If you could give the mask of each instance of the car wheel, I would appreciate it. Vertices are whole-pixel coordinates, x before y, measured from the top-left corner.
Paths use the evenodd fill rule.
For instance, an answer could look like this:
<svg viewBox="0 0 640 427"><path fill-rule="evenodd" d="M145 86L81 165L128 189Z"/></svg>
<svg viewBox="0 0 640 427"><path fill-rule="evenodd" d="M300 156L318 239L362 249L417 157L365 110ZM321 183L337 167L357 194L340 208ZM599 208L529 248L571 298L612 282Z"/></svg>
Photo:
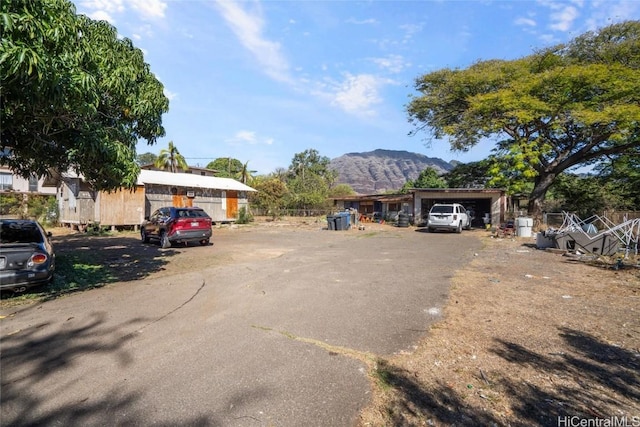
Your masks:
<svg viewBox="0 0 640 427"><path fill-rule="evenodd" d="M202 246L206 246L209 245L210 241L209 239L204 239L200 241L200 243Z"/></svg>
<svg viewBox="0 0 640 427"><path fill-rule="evenodd" d="M148 243L149 241L149 237L145 229L141 229L141 241L144 243Z"/></svg>
<svg viewBox="0 0 640 427"><path fill-rule="evenodd" d="M433 233L434 231L434 229L430 227L428 227L427 230L429 233Z"/></svg>
<svg viewBox="0 0 640 427"><path fill-rule="evenodd" d="M171 243L165 230L162 232L161 233L160 240L160 244L163 249L169 248L171 245Z"/></svg>
<svg viewBox="0 0 640 427"><path fill-rule="evenodd" d="M462 223L460 222L457 227L455 231L455 232L459 234L460 233L462 232Z"/></svg>

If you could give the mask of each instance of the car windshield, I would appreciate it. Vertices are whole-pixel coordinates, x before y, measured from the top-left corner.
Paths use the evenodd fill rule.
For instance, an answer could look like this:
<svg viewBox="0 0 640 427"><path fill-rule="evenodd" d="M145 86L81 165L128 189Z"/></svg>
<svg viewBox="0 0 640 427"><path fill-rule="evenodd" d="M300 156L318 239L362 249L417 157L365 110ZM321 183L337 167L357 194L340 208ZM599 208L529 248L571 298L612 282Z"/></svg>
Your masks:
<svg viewBox="0 0 640 427"><path fill-rule="evenodd" d="M443 205L437 206L437 205L432 207L431 212L432 213L453 213L453 206L449 205Z"/></svg>
<svg viewBox="0 0 640 427"><path fill-rule="evenodd" d="M11 222L2 221L0 224L0 243L3 244L28 243L39 243L43 242L43 236L36 224L27 222Z"/></svg>
<svg viewBox="0 0 640 427"><path fill-rule="evenodd" d="M202 210L178 210L177 212L177 216L179 217L200 218L205 218L209 216Z"/></svg>

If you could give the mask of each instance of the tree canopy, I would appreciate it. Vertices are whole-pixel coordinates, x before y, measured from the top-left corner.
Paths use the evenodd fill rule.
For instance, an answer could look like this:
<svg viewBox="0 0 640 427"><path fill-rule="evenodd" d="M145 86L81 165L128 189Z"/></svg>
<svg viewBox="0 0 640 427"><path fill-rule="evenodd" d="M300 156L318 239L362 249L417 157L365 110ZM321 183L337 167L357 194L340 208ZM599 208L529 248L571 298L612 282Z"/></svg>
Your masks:
<svg viewBox="0 0 640 427"><path fill-rule="evenodd" d="M411 188L446 188L447 184L446 180L441 177L437 170L431 167L426 167L419 175L415 180L410 180L406 182L403 186L401 190L402 193L406 193Z"/></svg>
<svg viewBox="0 0 640 427"><path fill-rule="evenodd" d="M136 159L136 143L142 139L153 145L163 134L162 114L168 110L168 100L163 93L163 86L151 72L141 50L134 47L130 39L118 37L116 29L104 21L94 21L83 15L77 15L73 4L67 0L3 0L0 4L0 15L3 31L0 47L1 109L2 119L0 164L9 166L14 172L23 176L44 176L52 169L64 171L72 169L81 174L96 189L112 189L135 186L139 168Z"/></svg>
<svg viewBox="0 0 640 427"><path fill-rule="evenodd" d="M557 177L567 169L595 164L610 156L637 153L640 142L640 21L628 21L577 37L569 43L542 50L524 58L509 61L499 60L480 61L463 70L443 69L418 77L414 86L420 93L406 106L410 120L415 126L414 132L429 131L437 138L447 138L453 150L467 151L485 137L496 140L495 162L488 172L496 179L522 179L534 182L529 204L529 213L538 217L546 194Z"/></svg>
<svg viewBox="0 0 640 427"><path fill-rule="evenodd" d="M290 165L286 182L290 196L289 206L293 209L316 209L323 208L327 203L327 199L329 192L335 181L337 173L329 167L330 159L325 156L321 156L317 150L313 149L308 149L300 153L295 154Z"/></svg>
<svg viewBox="0 0 640 427"><path fill-rule="evenodd" d="M230 178L234 178L238 176L241 172L243 168L243 163L239 160L234 158L228 157L221 157L223 158L218 158L211 162L207 164L206 168L211 169L217 171L216 176Z"/></svg>
<svg viewBox="0 0 640 427"><path fill-rule="evenodd" d="M150 152L146 152L137 155L136 158L137 163L141 166L144 165L155 164L156 161L158 157L159 156L155 154Z"/></svg>

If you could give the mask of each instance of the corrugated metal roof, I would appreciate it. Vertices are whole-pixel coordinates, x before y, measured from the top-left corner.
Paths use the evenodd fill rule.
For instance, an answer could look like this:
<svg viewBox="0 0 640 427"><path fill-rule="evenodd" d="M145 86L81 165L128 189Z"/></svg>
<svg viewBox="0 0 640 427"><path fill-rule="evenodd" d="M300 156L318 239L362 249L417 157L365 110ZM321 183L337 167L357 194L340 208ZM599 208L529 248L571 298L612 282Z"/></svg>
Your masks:
<svg viewBox="0 0 640 427"><path fill-rule="evenodd" d="M142 169L140 173L137 181L139 185L152 184L177 186L182 187L216 189L238 191L258 191L236 180L229 178L214 177L183 173L174 173L161 171L147 170Z"/></svg>

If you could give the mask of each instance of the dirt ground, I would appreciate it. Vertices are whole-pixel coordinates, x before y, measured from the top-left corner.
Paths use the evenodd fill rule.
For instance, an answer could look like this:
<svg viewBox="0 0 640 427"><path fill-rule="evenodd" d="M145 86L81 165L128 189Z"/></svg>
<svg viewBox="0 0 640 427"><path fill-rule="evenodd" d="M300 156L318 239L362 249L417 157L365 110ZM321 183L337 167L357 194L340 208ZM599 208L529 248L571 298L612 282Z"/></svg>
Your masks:
<svg viewBox="0 0 640 427"><path fill-rule="evenodd" d="M488 232L483 238L484 247L471 264L456 273L443 321L434 325L413 352L382 361L374 401L361 415L360 426L492 426L532 426L587 425L579 422L625 422L625 424L587 424L592 425L640 425L640 270L637 256L623 261L623 268L613 269L616 260L604 259L586 262L579 257L537 249L529 238L492 238Z"/></svg>
<svg viewBox="0 0 640 427"><path fill-rule="evenodd" d="M580 257L536 249L532 238L496 238L482 231L477 233L484 246L471 263L456 273L442 321L434 325L412 352L404 352L386 360L378 360L377 369L371 374L373 389L372 403L361 412L358 426L498 426L581 425L561 422L591 419L626 419L629 425L640 426L640 269L637 256L624 260L622 268L614 269L616 259L603 259L587 262ZM170 274L201 262L179 248L159 252L157 245L140 245L135 232L121 233L111 246L101 249L100 255L106 263L117 267L118 275L113 282ZM322 221L311 219L268 221L260 219L250 227L269 227L272 233L280 227L323 227ZM262 256L239 246L219 255L213 249L206 260L211 263ZM67 248L97 256L90 237L64 237ZM70 230L55 229L53 240ZM180 256L181 263L168 262L168 257ZM136 251L136 257L129 256L127 248ZM224 227L213 232L226 232Z"/></svg>

